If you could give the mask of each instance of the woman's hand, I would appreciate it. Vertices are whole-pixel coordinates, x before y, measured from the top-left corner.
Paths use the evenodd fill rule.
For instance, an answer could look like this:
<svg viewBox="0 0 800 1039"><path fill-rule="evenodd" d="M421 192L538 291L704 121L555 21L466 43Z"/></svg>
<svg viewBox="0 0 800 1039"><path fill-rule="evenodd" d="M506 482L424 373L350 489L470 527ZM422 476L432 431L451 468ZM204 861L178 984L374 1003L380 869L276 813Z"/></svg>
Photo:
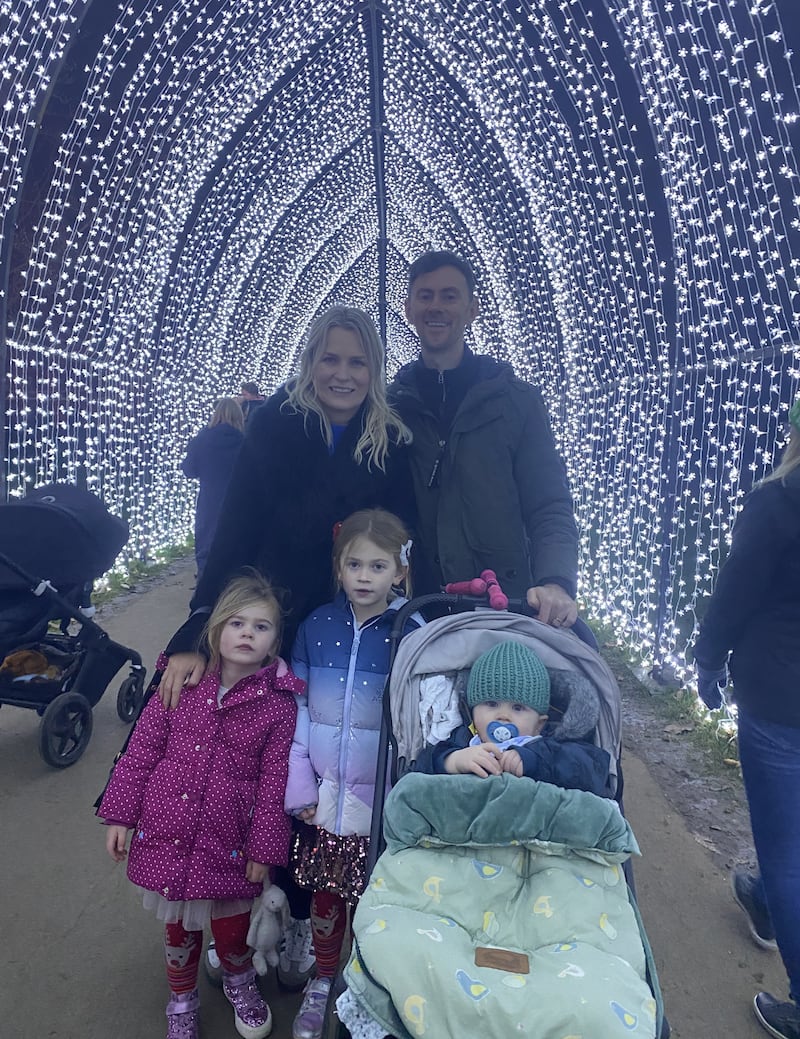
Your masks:
<svg viewBox="0 0 800 1039"><path fill-rule="evenodd" d="M727 666L717 669L709 669L696 664L698 694L709 710L719 710L726 701L724 690L728 683L728 675Z"/></svg>
<svg viewBox="0 0 800 1039"><path fill-rule="evenodd" d="M502 753L496 745L491 743L485 743L477 746L464 748L453 752L445 758L444 766L447 774L473 774L484 778L490 775L499 775L502 771L500 760Z"/></svg>
<svg viewBox="0 0 800 1039"><path fill-rule="evenodd" d="M111 824L106 827L106 848L110 856L117 862L123 861L127 855L126 846L128 834L131 832L130 828L120 825Z"/></svg>
<svg viewBox="0 0 800 1039"><path fill-rule="evenodd" d="M167 667L162 676L159 688L159 696L164 707L168 709L177 707L183 687L188 686L196 686L203 679L207 664L206 660L200 653L176 653L170 657Z"/></svg>
<svg viewBox="0 0 800 1039"><path fill-rule="evenodd" d="M309 823L315 815L317 810L317 805L310 805L294 813L297 818L304 822Z"/></svg>
<svg viewBox="0 0 800 1039"><path fill-rule="evenodd" d="M268 872L268 865L256 862L252 860L248 860L246 867L246 879L252 883L259 883L263 882Z"/></svg>

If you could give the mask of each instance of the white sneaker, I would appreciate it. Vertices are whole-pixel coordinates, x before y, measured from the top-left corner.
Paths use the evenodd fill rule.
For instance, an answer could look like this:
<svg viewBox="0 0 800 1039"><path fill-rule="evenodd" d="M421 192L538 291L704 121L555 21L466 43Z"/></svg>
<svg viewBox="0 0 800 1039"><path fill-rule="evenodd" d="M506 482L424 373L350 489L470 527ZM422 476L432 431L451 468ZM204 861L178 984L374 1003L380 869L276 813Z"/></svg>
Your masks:
<svg viewBox="0 0 800 1039"><path fill-rule="evenodd" d="M314 973L316 964L313 948L313 943L310 919L300 920L291 919L289 926L283 933L279 951L279 962L277 970L277 978L281 987L290 991L298 991L303 988Z"/></svg>

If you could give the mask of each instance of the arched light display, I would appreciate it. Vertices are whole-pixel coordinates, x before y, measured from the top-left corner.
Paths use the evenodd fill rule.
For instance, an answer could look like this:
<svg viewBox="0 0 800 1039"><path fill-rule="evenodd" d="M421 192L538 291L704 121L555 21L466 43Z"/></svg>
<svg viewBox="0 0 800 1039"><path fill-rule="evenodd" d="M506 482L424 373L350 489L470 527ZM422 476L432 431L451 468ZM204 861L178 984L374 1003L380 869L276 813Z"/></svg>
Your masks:
<svg viewBox="0 0 800 1039"><path fill-rule="evenodd" d="M776 3L693 0L523 0L491 3L154 0L116 7L87 2L0 0L3 105L0 141L9 175L0 186L6 293L7 483L11 495L43 480L72 478L84 466L91 486L133 524L129 553L151 558L191 530L194 495L176 469L187 440L206 420L216 397L252 377L271 390L292 372L308 321L333 301L362 305L386 324L389 372L415 352L402 310L408 261L426 247L452 247L473 261L483 309L471 335L477 348L506 359L544 391L574 490L582 540L581 596L589 612L608 621L645 659L679 661L695 624L695 606L709 591L743 494L770 466L800 374L797 277L800 238L798 172L792 145L799 110L787 20Z"/></svg>

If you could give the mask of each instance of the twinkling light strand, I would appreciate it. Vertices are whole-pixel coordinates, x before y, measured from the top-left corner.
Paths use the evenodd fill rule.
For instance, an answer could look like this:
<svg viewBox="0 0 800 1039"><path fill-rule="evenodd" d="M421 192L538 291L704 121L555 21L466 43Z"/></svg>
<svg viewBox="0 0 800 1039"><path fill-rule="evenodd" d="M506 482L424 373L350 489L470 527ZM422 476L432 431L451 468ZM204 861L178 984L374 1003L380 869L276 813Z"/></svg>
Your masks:
<svg viewBox="0 0 800 1039"><path fill-rule="evenodd" d="M7 246L10 241L12 229L7 222L17 204L28 159L30 143L36 120L51 84L51 70L57 69L73 31L86 5L86 0L53 0L45 4L37 0L1 0L0 5L0 127L0 163L3 173L0 183L0 240Z"/></svg>
<svg viewBox="0 0 800 1039"><path fill-rule="evenodd" d="M415 353L403 313L407 264L424 247L454 248L470 257L478 276L483 311L470 337L476 348L506 359L543 390L572 482L581 529L583 602L645 659L680 666L703 598L709 591L744 493L770 467L800 375L797 278L800 220L794 141L799 111L795 65L780 24L783 5L699 0L537 0L385 3L381 7L384 173L388 224L387 355L390 372ZM85 464L91 484L133 522L132 555L155 555L190 530L193 496L176 471L186 440L207 418L215 397L254 377L270 390L292 372L308 321L332 301L363 305L378 319L376 205L367 4L148 0L118 9L116 21L88 63L87 83L61 145L18 295L9 301L9 484L14 494L43 479L71 477ZM41 96L69 29L59 21L61 35L21 50L16 38L0 39L19 109L2 124L4 146L20 160L30 130L26 88ZM80 5L0 2L22 20L38 9L40 34ZM42 79L25 88L36 51Z"/></svg>

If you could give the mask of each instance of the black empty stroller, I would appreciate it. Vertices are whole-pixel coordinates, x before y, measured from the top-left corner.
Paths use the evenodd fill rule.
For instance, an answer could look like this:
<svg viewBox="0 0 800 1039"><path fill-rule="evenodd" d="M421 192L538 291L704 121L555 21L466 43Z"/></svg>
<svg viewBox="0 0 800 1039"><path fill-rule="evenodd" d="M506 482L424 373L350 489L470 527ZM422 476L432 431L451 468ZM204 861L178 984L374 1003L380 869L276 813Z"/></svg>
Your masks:
<svg viewBox="0 0 800 1039"><path fill-rule="evenodd" d="M83 754L92 732L92 712L111 680L127 660L131 663L130 673L120 687L116 706L121 720L131 722L141 703L145 674L139 654L111 640L105 632L87 616L91 583L109 569L129 536L126 522L110 514L96 495L72 485L54 483L0 506L0 704L35 709L42 719L39 734L39 751L47 764L59 768L71 765Z"/></svg>

